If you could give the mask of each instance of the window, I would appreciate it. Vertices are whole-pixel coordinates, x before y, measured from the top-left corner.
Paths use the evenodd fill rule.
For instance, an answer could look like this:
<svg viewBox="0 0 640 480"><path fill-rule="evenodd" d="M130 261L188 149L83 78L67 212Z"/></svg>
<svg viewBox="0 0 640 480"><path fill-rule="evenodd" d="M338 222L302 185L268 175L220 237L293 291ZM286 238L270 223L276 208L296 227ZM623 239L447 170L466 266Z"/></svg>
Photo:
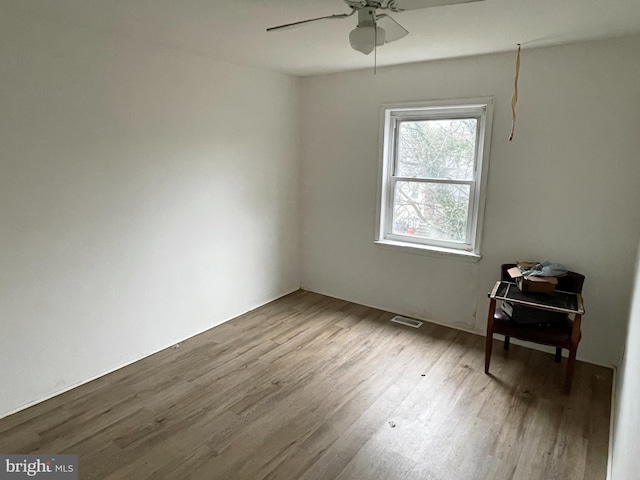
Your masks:
<svg viewBox="0 0 640 480"><path fill-rule="evenodd" d="M394 106L383 106L382 113L381 175L378 216L377 242L457 253L479 255L481 226L484 198L484 182L487 170L492 109L492 98Z"/></svg>

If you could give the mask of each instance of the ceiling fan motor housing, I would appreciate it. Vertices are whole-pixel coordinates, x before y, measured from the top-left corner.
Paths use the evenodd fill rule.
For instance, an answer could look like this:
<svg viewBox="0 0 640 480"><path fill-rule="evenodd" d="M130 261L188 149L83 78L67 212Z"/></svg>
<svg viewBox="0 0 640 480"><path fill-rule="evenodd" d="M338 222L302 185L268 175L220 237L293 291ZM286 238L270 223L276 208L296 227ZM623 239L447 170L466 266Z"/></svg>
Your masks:
<svg viewBox="0 0 640 480"><path fill-rule="evenodd" d="M366 7L358 10L358 27L365 26L372 26L376 24L376 7Z"/></svg>

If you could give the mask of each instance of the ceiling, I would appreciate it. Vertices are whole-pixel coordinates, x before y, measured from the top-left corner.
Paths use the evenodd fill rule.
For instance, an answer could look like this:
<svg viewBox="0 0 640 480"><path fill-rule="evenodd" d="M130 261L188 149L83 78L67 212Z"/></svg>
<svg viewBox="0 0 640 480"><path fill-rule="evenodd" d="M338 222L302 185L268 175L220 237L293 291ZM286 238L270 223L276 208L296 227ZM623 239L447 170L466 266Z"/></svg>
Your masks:
<svg viewBox="0 0 640 480"><path fill-rule="evenodd" d="M349 48L348 33L357 25L356 17L312 23L298 28L268 33L265 28L315 17L350 12L349 8L340 0L37 0L2 0L2 8L12 9L72 26L86 27L147 43L184 50L222 60L269 69L296 75L309 75L372 67L374 54L366 56ZM515 50L517 42L528 48L578 42L640 33L640 0L487 0L481 2L416 10L391 15L411 33L407 37L378 49L377 61L380 66Z"/></svg>

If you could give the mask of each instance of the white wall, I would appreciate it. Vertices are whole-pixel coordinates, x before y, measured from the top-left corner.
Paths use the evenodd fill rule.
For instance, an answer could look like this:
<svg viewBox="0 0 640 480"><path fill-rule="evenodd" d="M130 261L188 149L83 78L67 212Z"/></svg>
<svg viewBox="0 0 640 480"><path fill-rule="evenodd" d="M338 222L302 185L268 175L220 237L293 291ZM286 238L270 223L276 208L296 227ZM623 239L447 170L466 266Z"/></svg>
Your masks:
<svg viewBox="0 0 640 480"><path fill-rule="evenodd" d="M640 140L639 37L541 49L523 49L516 140L508 143L516 52L379 69L376 77L371 70L314 77L302 81L303 156L303 288L484 334L488 301L486 295L497 278L500 263L524 259L558 261L587 276L584 292L587 313L583 320L583 339L578 352L579 358L606 365L617 363L624 339L640 218L638 214L640 167ZM483 243L483 258L478 262L412 254L374 246L378 153L379 111L381 103L494 95L495 109Z"/></svg>
<svg viewBox="0 0 640 480"><path fill-rule="evenodd" d="M625 352L621 365L617 373L617 380L613 441L613 446L611 463L612 467L612 480L633 480L637 478L640 470L640 458L638 454L638 439L640 435L640 410L637 405L640 397L640 377L636 371L640 365L640 249L639 249L631 308Z"/></svg>
<svg viewBox="0 0 640 480"><path fill-rule="evenodd" d="M299 282L298 188L299 154L297 123L299 83L295 78L120 40L108 36L1 12L0 19L0 304L0 416L170 345L298 288Z"/></svg>

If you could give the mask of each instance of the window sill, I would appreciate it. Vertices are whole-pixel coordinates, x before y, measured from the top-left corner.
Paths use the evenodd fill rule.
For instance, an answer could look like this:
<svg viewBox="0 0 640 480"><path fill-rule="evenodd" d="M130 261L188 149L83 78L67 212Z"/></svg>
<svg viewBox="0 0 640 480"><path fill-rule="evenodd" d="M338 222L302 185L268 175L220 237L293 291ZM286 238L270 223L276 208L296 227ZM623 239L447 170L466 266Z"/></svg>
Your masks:
<svg viewBox="0 0 640 480"><path fill-rule="evenodd" d="M375 240L374 244L379 247L384 249L400 251L400 252L438 257L443 258L452 258L470 262L476 262L481 259L481 255L471 252L441 247L411 244L389 240Z"/></svg>

